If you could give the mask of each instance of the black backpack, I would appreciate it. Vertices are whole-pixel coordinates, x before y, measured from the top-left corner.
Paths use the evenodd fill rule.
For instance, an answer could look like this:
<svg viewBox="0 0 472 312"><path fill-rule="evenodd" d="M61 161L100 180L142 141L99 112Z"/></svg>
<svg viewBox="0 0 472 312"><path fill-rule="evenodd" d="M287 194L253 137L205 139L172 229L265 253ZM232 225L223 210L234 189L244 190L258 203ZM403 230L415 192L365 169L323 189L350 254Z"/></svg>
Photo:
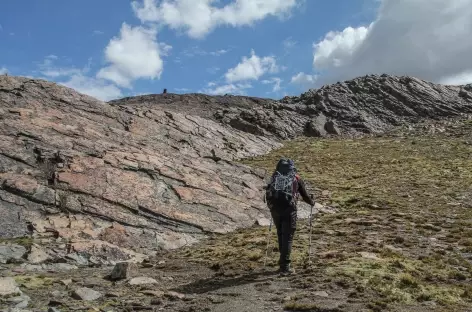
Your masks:
<svg viewBox="0 0 472 312"><path fill-rule="evenodd" d="M266 199L270 206L275 207L282 207L293 206L297 199L296 195L298 191L298 177L292 160L282 158L277 165L276 170L272 176L270 181L266 190Z"/></svg>

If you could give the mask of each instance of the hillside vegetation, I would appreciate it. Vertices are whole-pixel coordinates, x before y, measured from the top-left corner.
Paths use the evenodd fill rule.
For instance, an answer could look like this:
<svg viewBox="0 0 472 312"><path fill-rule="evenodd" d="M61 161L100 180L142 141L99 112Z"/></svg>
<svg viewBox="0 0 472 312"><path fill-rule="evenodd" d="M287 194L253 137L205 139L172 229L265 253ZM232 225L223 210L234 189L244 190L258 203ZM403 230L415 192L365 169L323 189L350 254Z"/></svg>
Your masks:
<svg viewBox="0 0 472 312"><path fill-rule="evenodd" d="M419 311L421 306L428 310L468 311L472 305L472 228L472 188L472 122L464 121L425 125L397 130L389 135L365 137L358 139L303 139L287 143L284 147L266 156L245 161L245 163L270 170L281 156L293 157L302 176L317 189L318 199L329 205L339 207L339 213L316 216L313 236L314 256L312 265L307 265L308 221L300 221L294 248L294 265L299 271L289 281L298 294L285 303L287 309L317 311L318 305L328 299L340 302L344 312L365 308L380 312L400 307L400 311ZM198 249L188 249L182 253L190 259L205 262L221 269L259 269L264 259L267 227L228 235ZM323 300L313 295L314 291L326 291L332 295ZM275 248L270 256L269 265L275 268L277 253ZM272 238L274 249L276 239L274 234Z"/></svg>

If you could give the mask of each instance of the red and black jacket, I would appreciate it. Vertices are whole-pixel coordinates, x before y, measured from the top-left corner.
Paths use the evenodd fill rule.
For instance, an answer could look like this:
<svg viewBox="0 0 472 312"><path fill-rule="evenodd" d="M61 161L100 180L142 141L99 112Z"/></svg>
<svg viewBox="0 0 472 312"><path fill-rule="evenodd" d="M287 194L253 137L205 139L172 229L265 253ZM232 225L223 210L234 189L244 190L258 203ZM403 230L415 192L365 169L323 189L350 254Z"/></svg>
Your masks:
<svg viewBox="0 0 472 312"><path fill-rule="evenodd" d="M296 183L294 183L294 192L297 196L296 200L295 201L295 207L298 199L298 195L301 195L302 199L308 204L310 205L314 205L314 201L313 200L309 195L307 191L305 183L303 179L297 174L296 175Z"/></svg>

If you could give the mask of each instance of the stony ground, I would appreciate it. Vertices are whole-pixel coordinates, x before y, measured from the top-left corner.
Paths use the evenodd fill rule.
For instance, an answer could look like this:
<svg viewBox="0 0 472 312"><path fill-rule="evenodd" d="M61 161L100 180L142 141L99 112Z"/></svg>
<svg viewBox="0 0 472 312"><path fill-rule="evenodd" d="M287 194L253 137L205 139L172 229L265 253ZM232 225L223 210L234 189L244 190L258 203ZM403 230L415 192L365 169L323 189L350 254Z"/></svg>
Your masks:
<svg viewBox="0 0 472 312"><path fill-rule="evenodd" d="M337 311L472 311L472 157L472 121L422 125L409 129L403 128L385 136L372 136L355 139L305 139L287 143L284 148L264 157L244 161L252 166L270 169L281 155L293 157L302 175L314 189L318 201L335 209L336 213L320 213L314 218L312 263L307 262L308 238L308 220L300 220L293 255L296 275L280 278L275 272L277 251L273 232L267 263L264 267L268 227L257 227L228 234L214 236L193 246L185 247L177 251L161 253L149 261L139 265L131 280L113 281L108 277L114 267L81 268L61 272L44 269L34 273L27 271L18 264L3 264L0 275L13 277L23 293L30 297L28 311L139 311ZM17 244L30 245L30 240L16 240ZM80 295L95 299L91 301L77 300Z"/></svg>

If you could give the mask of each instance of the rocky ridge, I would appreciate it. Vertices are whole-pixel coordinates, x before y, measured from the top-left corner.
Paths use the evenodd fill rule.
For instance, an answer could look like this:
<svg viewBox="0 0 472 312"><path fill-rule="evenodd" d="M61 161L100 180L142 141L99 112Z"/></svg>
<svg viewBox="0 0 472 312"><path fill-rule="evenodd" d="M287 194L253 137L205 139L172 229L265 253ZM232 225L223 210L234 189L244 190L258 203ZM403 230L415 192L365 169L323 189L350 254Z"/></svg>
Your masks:
<svg viewBox="0 0 472 312"><path fill-rule="evenodd" d="M4 216L0 222L0 239L28 236L40 245L26 242L27 250L16 244L4 245L0 250L0 262L25 262L23 268L29 270L69 270L81 265L97 265L132 259L138 261L163 249L173 249L194 243L212 233L225 233L256 224L266 224L268 215L261 194L265 172L234 163L238 159L261 155L281 146L280 140L304 136L322 136L344 134L379 133L402 123L461 116L472 112L472 86L445 86L429 83L415 78L371 75L309 91L298 97L286 97L280 101L252 97L163 94L132 97L105 103L50 82L18 77L0 76L0 213Z"/></svg>
<svg viewBox="0 0 472 312"><path fill-rule="evenodd" d="M97 264L121 260L140 259L161 249L172 249L193 243L210 233L223 233L252 225L259 219L268 215L260 194L265 173L232 162L240 158L263 154L281 145L274 140L247 134L200 117L168 111L157 108L115 107L50 82L17 77L0 76L0 216L0 239L30 237L49 246L44 251L40 245L28 245L28 255L18 258L19 246L2 247L4 262L29 260L23 267L30 270L49 268L52 263L60 262L62 269L67 262L78 264Z"/></svg>
<svg viewBox="0 0 472 312"><path fill-rule="evenodd" d="M134 97L111 101L111 105L133 105L151 107L160 107L175 111L189 111L194 114L217 121L246 132L276 139L291 139L301 136L321 137L340 134L353 135L369 133L381 133L404 123L414 123L431 119L438 119L448 117L459 117L464 114L472 114L472 85L458 86L449 86L430 83L417 78L382 75L369 75L351 80L325 86L319 89L313 89L298 96L284 98L279 101L261 98L225 95L212 97L207 95L197 94L176 95L167 93Z"/></svg>

